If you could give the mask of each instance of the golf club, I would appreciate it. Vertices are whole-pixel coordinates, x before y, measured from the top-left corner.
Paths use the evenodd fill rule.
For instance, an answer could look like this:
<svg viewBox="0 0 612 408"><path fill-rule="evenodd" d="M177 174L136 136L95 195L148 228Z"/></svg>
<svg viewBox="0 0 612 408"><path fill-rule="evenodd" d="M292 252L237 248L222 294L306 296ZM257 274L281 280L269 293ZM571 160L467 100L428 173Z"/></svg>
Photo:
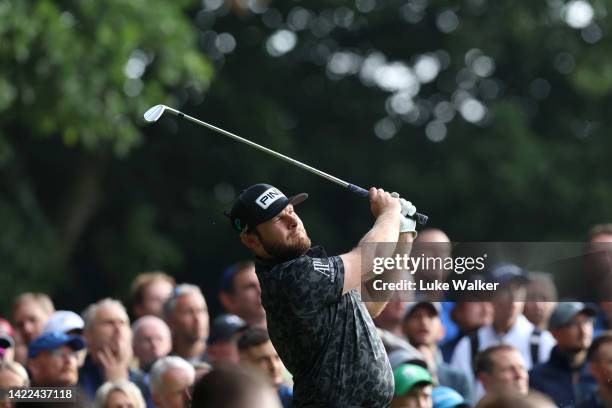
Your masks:
<svg viewBox="0 0 612 408"><path fill-rule="evenodd" d="M148 109L144 114L144 118L146 122L153 123L157 121L165 112L169 112L177 116L188 120L229 137L244 143L261 151L265 152L288 162L337 184L363 197L368 197L368 191L356 185L352 184L284 155L265 147L248 140L229 132L205 122L185 114L177 110L164 105L156 105ZM425 225L429 217L417 212L412 217L421 225Z"/></svg>

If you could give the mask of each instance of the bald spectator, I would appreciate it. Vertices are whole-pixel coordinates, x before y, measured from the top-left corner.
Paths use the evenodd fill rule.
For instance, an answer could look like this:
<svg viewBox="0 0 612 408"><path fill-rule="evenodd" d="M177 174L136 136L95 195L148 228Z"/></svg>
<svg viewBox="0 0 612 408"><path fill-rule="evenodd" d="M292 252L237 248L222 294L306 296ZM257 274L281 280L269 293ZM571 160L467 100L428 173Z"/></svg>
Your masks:
<svg viewBox="0 0 612 408"><path fill-rule="evenodd" d="M150 382L152 398L157 408L186 408L190 406L190 390L194 383L195 379L195 370L192 365L182 358L175 356L168 356L157 360L151 369L150 374Z"/></svg>
<svg viewBox="0 0 612 408"><path fill-rule="evenodd" d="M524 308L524 315L535 327L541 331L547 330L550 316L556 305L557 299L557 289L550 274L541 272L532 272L528 274L529 281L526 287L527 292L526 296L526 300Z"/></svg>
<svg viewBox="0 0 612 408"><path fill-rule="evenodd" d="M12 307L12 319L16 332L15 338L17 342L16 347L16 359L20 362L25 363L27 356L27 345L35 338L42 334L45 324L55 309L49 296L43 293L23 293L14 300Z"/></svg>
<svg viewBox="0 0 612 408"><path fill-rule="evenodd" d="M250 325L266 326L266 314L261 302L261 290L253 262L249 261L237 263L229 267L223 272L220 283L219 294L219 299L224 308L228 313L237 315L244 320Z"/></svg>
<svg viewBox="0 0 612 408"><path fill-rule="evenodd" d="M273 387L266 379L248 367L227 364L220 366L205 376L195 385L191 407L198 408L280 408L281 404Z"/></svg>
<svg viewBox="0 0 612 408"><path fill-rule="evenodd" d="M612 406L612 331L604 332L594 340L588 351L587 356L592 376L596 379L597 389L590 394L582 401L578 404L578 408L607 408Z"/></svg>
<svg viewBox="0 0 612 408"><path fill-rule="evenodd" d="M77 384L79 378L78 373L77 356L76 352L85 348L85 343L81 336L75 335L69 335L59 332L49 332L43 334L32 341L29 346L28 353L28 367L31 377L31 382L33 386L43 387L47 386L60 387L73 386Z"/></svg>
<svg viewBox="0 0 612 408"><path fill-rule="evenodd" d="M518 350L511 346L506 344L502 344L488 348L478 354L475 359L474 366L475 374L483 386L486 393L495 393L506 392L525 395L529 392L528 374L522 354Z"/></svg>
<svg viewBox="0 0 612 408"><path fill-rule="evenodd" d="M158 271L139 274L133 281L130 292L130 302L134 317L137 318L147 315L153 315L159 317L163 317L163 306L166 301L171 295L176 284L174 278L163 272Z"/></svg>
<svg viewBox="0 0 612 408"><path fill-rule="evenodd" d="M421 255L427 258L445 258L451 255L451 246L449 237L441 229L429 228L418 233L413 245L413 253ZM445 281L448 276L449 272L443 269L428 268L417 270L414 275L415 281L420 288L419 281L423 281L424 283L439 282ZM441 291L426 291L417 293L415 300L437 300L439 301L444 299L444 293Z"/></svg>
<svg viewBox="0 0 612 408"><path fill-rule="evenodd" d="M255 326L247 329L237 343L240 354L240 363L251 366L261 370L266 373L271 382L277 390L279 397L284 408L290 407L293 396L292 388L285 384L283 376L285 368L269 337L267 330L260 327Z"/></svg>
<svg viewBox="0 0 612 408"><path fill-rule="evenodd" d="M169 354L172 348L172 343L170 329L164 321L155 316L149 315L140 318L135 321L132 326L133 338L133 347L134 355L138 360L140 370L147 374L151 367L156 360Z"/></svg>
<svg viewBox="0 0 612 408"><path fill-rule="evenodd" d="M197 286L189 284L180 284L174 290L172 296L168 299L164 305L164 316L173 336L172 340L173 348L172 353L187 360L192 363L205 360L206 344L209 334L209 318L207 305L204 297L201 291Z"/></svg>
<svg viewBox="0 0 612 408"><path fill-rule="evenodd" d="M536 366L529 373L531 388L543 392L554 400L559 407L572 406L594 391L596 384L587 367L587 351L593 340L593 317L595 313L594 309L580 302L569 302L565 301L558 304L551 316L549 326L551 332L557 342L551 353L550 358L547 362Z"/></svg>
<svg viewBox="0 0 612 408"><path fill-rule="evenodd" d="M132 347L132 335L126 310L121 302L107 297L91 305L84 311L83 318L85 322L84 335L88 348L88 354L79 374L79 384L89 398L93 400L97 390L102 384L108 381L129 380L134 382L139 381L139 374L129 367L133 356Z"/></svg>

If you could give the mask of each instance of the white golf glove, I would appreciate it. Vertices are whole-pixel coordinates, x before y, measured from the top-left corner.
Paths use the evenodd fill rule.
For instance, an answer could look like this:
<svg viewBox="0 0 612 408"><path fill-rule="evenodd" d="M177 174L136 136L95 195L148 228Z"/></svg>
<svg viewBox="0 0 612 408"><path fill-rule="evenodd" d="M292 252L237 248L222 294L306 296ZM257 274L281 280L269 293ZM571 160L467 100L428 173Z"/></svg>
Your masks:
<svg viewBox="0 0 612 408"><path fill-rule="evenodd" d="M402 215L400 222L400 233L411 232L416 235L416 220L409 217L413 216L416 212L416 208L411 202L399 197L399 194L394 192L390 195L399 198L401 206L400 211Z"/></svg>

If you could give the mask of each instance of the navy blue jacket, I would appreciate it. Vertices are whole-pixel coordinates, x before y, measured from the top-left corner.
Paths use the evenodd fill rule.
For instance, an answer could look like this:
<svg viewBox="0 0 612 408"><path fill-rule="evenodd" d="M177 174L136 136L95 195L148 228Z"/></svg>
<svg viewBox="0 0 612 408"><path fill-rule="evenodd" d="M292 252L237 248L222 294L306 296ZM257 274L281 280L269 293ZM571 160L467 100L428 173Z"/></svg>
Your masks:
<svg viewBox="0 0 612 408"><path fill-rule="evenodd" d="M529 372L529 378L530 388L537 390L549 396L560 407L574 406L596 390L597 385L594 379L590 374L586 362L580 367L576 369L572 369L565 354L555 346L551 351L550 358L547 362L537 365ZM573 380L577 377L577 381Z"/></svg>

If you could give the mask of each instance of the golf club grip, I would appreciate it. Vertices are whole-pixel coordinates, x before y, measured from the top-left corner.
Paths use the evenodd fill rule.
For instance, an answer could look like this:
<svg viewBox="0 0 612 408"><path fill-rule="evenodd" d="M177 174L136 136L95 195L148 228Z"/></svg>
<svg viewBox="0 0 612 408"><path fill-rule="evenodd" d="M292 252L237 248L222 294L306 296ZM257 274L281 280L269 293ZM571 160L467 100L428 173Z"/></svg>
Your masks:
<svg viewBox="0 0 612 408"><path fill-rule="evenodd" d="M358 195L363 197L367 197L369 193L368 194L368 190L366 190L356 185L348 183L347 187L350 191ZM428 216L417 212L411 217L415 219L419 225L426 225L428 221Z"/></svg>

